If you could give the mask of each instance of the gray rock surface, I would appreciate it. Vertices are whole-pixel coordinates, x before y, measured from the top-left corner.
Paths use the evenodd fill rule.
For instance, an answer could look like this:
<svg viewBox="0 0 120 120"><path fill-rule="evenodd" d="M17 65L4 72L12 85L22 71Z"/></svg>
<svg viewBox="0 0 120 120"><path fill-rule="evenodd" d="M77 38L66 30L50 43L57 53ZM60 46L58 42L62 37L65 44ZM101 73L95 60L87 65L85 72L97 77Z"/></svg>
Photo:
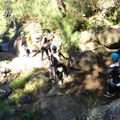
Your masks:
<svg viewBox="0 0 120 120"><path fill-rule="evenodd" d="M120 43L119 45L120 41L120 28L108 28L101 30L97 36L98 38L98 42L99 40L100 44L112 49L116 49L120 47Z"/></svg>
<svg viewBox="0 0 120 120"><path fill-rule="evenodd" d="M48 97L42 97L39 102L38 102L35 104L38 108L38 106L42 109L43 113L43 117L42 120L76 120L77 116L78 115L82 114L83 111L87 111L86 110L83 104L81 104L83 103L79 104L75 101L69 96L67 95L62 95L64 96Z"/></svg>
<svg viewBox="0 0 120 120"><path fill-rule="evenodd" d="M83 70L84 71L88 71L92 69L94 67L92 66L96 64L97 66L98 64L97 56L92 52L90 51L80 52L82 51L73 51L75 52L71 52L70 55L69 55L73 62L72 62L71 66L77 69Z"/></svg>
<svg viewBox="0 0 120 120"><path fill-rule="evenodd" d="M93 109L88 111L88 113L87 113L82 116L80 116L79 120L120 120L120 99L119 99L117 100L116 100L107 105L99 106L101 107L95 108Z"/></svg>

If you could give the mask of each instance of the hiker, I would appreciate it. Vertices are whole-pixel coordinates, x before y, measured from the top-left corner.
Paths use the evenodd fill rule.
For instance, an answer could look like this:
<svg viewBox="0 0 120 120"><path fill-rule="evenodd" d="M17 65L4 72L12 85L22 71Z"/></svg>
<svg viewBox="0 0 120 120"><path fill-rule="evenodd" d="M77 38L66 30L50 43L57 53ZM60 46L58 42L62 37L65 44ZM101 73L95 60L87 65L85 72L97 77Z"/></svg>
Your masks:
<svg viewBox="0 0 120 120"><path fill-rule="evenodd" d="M21 39L21 47L22 55L25 56L29 56L30 52L28 48L26 38L24 32L22 32L20 33Z"/></svg>
<svg viewBox="0 0 120 120"><path fill-rule="evenodd" d="M111 56L112 62L113 62L110 66L107 71L105 71L99 72L99 75L109 75L111 80L110 81L109 87L107 92L105 96L107 97L111 97L118 93L120 86L120 69L119 54L117 53L112 53Z"/></svg>
<svg viewBox="0 0 120 120"><path fill-rule="evenodd" d="M55 80L56 76L57 73L58 75L57 68L62 67L63 71L61 72L65 72L64 73L67 77L68 75L67 67L62 63L62 59L69 59L65 57L61 52L57 51L57 48L54 44L52 47L52 52L50 58L50 62L51 74L51 78L52 76Z"/></svg>
<svg viewBox="0 0 120 120"><path fill-rule="evenodd" d="M48 39L46 39L48 38L44 36L41 43L41 47L42 59L43 61L43 56L45 51L47 53L45 54L49 57L47 58L50 59L49 52L51 52L50 44L50 40Z"/></svg>

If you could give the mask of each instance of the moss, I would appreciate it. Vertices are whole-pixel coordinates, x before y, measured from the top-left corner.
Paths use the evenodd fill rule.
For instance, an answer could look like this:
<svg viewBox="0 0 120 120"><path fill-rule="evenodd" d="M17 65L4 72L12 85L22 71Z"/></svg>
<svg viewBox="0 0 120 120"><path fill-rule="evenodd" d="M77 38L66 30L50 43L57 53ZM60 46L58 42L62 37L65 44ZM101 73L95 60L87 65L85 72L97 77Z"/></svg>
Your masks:
<svg viewBox="0 0 120 120"><path fill-rule="evenodd" d="M19 99L24 93L22 89L16 89L18 90L14 90L13 92L9 97L9 99L12 101L10 102L18 103L19 101Z"/></svg>

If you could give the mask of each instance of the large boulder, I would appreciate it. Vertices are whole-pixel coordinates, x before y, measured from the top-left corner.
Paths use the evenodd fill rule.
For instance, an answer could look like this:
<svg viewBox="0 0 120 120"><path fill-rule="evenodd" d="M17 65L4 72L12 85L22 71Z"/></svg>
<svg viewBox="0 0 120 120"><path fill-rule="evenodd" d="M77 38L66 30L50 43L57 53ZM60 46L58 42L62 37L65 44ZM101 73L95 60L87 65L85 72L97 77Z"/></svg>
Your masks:
<svg viewBox="0 0 120 120"><path fill-rule="evenodd" d="M117 100L116 100L111 103L107 105L101 106L97 108L91 109L93 110L88 111L88 113L85 113L82 117L81 115L79 120L120 120L120 99L119 99Z"/></svg>
<svg viewBox="0 0 120 120"><path fill-rule="evenodd" d="M79 44L78 42L79 46L79 47L81 51L90 50L92 51L97 48L99 44L98 43L96 35L96 33L93 29L89 29L91 30L87 30L82 32L81 33L79 37Z"/></svg>
<svg viewBox="0 0 120 120"><path fill-rule="evenodd" d="M91 71L95 65L98 65L98 60L96 54L90 51L80 52L82 51L74 51L69 54L69 55L72 60L71 65L71 67L82 70L83 71Z"/></svg>
<svg viewBox="0 0 120 120"><path fill-rule="evenodd" d="M100 30L98 35L97 36L98 40L100 44L107 47L111 49L116 49L120 48L120 28L106 28L101 30Z"/></svg>
<svg viewBox="0 0 120 120"><path fill-rule="evenodd" d="M69 96L67 95L64 95L62 96L45 97L41 97L40 101L36 103L36 107L40 107L42 109L43 115L42 120L76 120L78 116L76 115L79 115L86 111L86 109L82 103L80 104L79 104Z"/></svg>
<svg viewBox="0 0 120 120"><path fill-rule="evenodd" d="M4 52L2 51L7 52L8 52L9 48L10 41L5 41L4 43L4 41L0 43L0 51Z"/></svg>

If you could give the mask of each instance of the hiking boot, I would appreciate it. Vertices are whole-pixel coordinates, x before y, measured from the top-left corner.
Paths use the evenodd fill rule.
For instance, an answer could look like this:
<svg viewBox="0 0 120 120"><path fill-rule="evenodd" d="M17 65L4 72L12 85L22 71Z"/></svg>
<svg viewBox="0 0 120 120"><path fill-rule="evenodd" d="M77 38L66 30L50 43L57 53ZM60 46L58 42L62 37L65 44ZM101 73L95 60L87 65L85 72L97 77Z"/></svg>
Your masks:
<svg viewBox="0 0 120 120"><path fill-rule="evenodd" d="M115 96L115 93L112 94L108 92L103 96L107 97L111 97Z"/></svg>

